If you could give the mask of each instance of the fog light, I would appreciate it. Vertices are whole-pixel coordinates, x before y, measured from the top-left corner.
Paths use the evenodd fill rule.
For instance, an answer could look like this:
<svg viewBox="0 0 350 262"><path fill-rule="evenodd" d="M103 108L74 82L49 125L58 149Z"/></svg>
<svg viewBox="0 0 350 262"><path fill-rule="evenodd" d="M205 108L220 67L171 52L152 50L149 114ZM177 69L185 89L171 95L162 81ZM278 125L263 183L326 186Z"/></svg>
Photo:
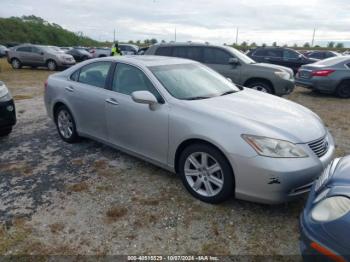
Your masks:
<svg viewBox="0 0 350 262"><path fill-rule="evenodd" d="M14 109L15 108L11 105L7 106L6 109L10 112L12 112Z"/></svg>

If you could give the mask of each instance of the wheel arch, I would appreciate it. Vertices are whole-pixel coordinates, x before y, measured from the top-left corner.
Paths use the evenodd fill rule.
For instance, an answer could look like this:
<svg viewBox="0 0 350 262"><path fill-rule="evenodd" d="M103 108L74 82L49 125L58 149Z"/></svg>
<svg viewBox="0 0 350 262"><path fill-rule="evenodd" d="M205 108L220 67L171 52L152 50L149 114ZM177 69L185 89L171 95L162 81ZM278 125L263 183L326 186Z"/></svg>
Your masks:
<svg viewBox="0 0 350 262"><path fill-rule="evenodd" d="M174 162L174 168L176 173L180 172L179 171L179 161L181 154L184 150L186 148L191 145L196 144L203 144L208 145L215 148L216 149L224 156L226 160L229 164L231 168L231 170L234 176L234 169L232 165L231 160L230 162L227 156L227 153L219 146L202 138L191 138L186 140L185 140L181 143L178 146L175 153ZM233 179L233 180L235 184L235 176Z"/></svg>
<svg viewBox="0 0 350 262"><path fill-rule="evenodd" d="M265 78L261 77L250 77L252 78L249 78L244 82L243 86L247 86L252 83L260 81L261 82L263 82L269 85L271 88L274 94L275 94L276 91L275 90L273 83L269 80Z"/></svg>

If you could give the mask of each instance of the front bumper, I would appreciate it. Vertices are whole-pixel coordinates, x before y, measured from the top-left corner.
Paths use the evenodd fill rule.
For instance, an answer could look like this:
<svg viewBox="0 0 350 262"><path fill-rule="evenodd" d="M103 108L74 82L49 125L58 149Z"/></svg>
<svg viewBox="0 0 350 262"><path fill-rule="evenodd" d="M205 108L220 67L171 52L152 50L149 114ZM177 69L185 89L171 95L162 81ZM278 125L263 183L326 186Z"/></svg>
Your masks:
<svg viewBox="0 0 350 262"><path fill-rule="evenodd" d="M0 102L0 129L3 129L11 127L16 124L16 118L15 105L13 99L11 99L11 100L3 102Z"/></svg>
<svg viewBox="0 0 350 262"><path fill-rule="evenodd" d="M66 67L64 68L70 67L76 64L76 62L74 59L73 61L59 60L57 64L59 67Z"/></svg>
<svg viewBox="0 0 350 262"><path fill-rule="evenodd" d="M294 91L295 85L294 79L284 80L285 79L280 79L274 84L275 90L275 94L279 96L291 94L290 93Z"/></svg>
<svg viewBox="0 0 350 262"><path fill-rule="evenodd" d="M296 199L310 191L313 181L319 177L327 165L332 161L335 148L332 136L328 133L329 148L326 154L320 158L317 157L307 144L301 144L305 152L310 156L306 158L272 158L257 156L251 158L231 155L230 160L234 170L236 191L235 194L236 198L266 204L278 204Z"/></svg>

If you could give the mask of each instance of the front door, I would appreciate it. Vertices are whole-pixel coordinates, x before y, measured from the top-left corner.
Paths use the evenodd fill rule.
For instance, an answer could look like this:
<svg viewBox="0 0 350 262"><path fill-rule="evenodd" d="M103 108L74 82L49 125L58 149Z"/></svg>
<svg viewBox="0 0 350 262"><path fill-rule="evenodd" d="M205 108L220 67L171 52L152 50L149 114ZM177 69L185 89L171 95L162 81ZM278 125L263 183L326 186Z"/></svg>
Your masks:
<svg viewBox="0 0 350 262"><path fill-rule="evenodd" d="M162 98L154 86L145 74L139 69L133 66L121 63L118 63L113 78L111 90L108 95L106 111L106 117L109 141L120 147L163 164L167 162L168 142L169 107L167 103L162 102ZM132 100L131 94L136 91L148 91L155 95L160 103L151 108L149 105L137 103Z"/></svg>
<svg viewBox="0 0 350 262"><path fill-rule="evenodd" d="M203 63L205 64L222 75L227 78L230 78L234 83L239 84L240 84L241 72L241 66L238 64L230 64L229 61L230 58L233 58L233 55L226 51L218 48L210 47L205 47L203 51Z"/></svg>

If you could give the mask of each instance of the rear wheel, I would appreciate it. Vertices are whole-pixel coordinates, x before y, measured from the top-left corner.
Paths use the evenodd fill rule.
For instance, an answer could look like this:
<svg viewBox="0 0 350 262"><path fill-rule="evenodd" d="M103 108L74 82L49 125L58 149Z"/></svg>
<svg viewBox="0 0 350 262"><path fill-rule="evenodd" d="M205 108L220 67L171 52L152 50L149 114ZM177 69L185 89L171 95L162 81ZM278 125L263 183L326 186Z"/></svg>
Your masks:
<svg viewBox="0 0 350 262"><path fill-rule="evenodd" d="M336 90L336 95L342 98L350 98L350 81L348 80L346 81L344 81L340 83Z"/></svg>
<svg viewBox="0 0 350 262"><path fill-rule="evenodd" d="M246 86L249 88L266 93L273 94L273 89L270 84L264 81L260 81L256 80L256 81L251 82Z"/></svg>
<svg viewBox="0 0 350 262"><path fill-rule="evenodd" d="M10 134L12 131L12 127L7 127L9 128L1 129L0 130L0 137L6 136Z"/></svg>
<svg viewBox="0 0 350 262"><path fill-rule="evenodd" d="M12 58L11 64L13 69L20 69L22 66L21 62L17 59L15 57L13 60Z"/></svg>
<svg viewBox="0 0 350 262"><path fill-rule="evenodd" d="M56 111L55 116L55 120L58 132L60 136L65 142L72 143L77 142L79 138L78 134L77 134L75 122L73 117L67 107L62 105Z"/></svg>
<svg viewBox="0 0 350 262"><path fill-rule="evenodd" d="M57 69L57 65L55 61L54 60L50 60L47 62L47 66L50 71L55 71Z"/></svg>
<svg viewBox="0 0 350 262"><path fill-rule="evenodd" d="M195 197L205 202L212 203L219 203L228 199L234 193L234 180L232 170L230 165L223 154L219 150L212 146L205 144L194 144L187 147L182 153L179 160L179 171L184 185L189 192Z"/></svg>

